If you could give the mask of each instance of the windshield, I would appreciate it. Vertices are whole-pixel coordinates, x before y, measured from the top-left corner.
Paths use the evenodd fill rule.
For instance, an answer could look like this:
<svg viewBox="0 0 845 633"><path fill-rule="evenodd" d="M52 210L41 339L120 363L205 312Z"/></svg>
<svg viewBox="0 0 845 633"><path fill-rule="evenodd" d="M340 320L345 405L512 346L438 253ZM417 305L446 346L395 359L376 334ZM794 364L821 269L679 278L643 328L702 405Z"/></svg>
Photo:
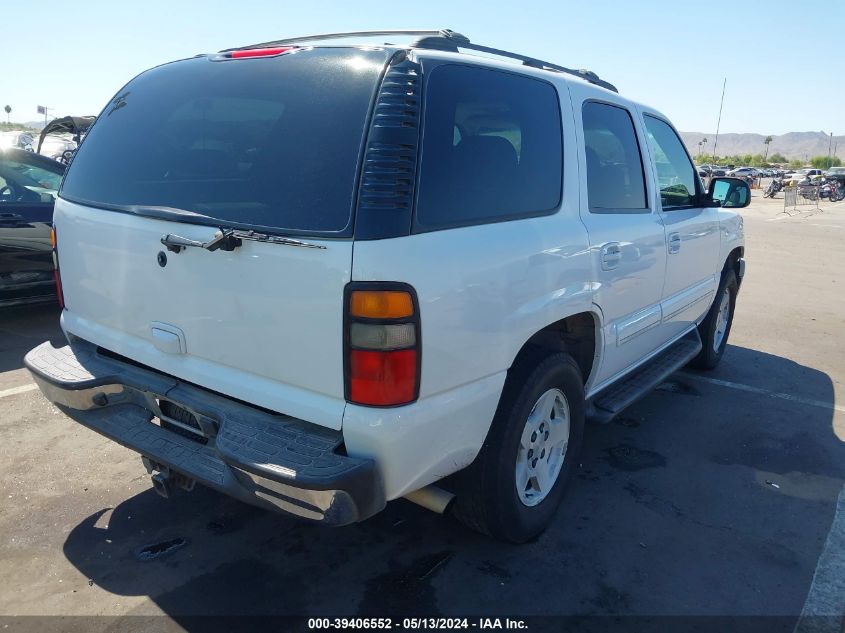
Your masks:
<svg viewBox="0 0 845 633"><path fill-rule="evenodd" d="M339 48L306 50L274 57L215 61L203 57L167 64L142 74L124 87L98 118L74 159L59 195L68 200L106 208L139 207L167 207L190 211L221 220L221 224L242 225L287 232L349 234L359 155L367 125L370 104L387 57L387 51Z"/></svg>

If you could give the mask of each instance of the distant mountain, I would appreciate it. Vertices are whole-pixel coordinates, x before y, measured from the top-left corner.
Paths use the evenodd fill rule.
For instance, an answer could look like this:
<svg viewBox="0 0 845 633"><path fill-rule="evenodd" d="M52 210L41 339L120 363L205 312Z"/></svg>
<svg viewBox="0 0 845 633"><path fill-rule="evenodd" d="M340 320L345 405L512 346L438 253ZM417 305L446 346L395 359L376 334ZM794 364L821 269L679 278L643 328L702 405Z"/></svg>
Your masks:
<svg viewBox="0 0 845 633"><path fill-rule="evenodd" d="M806 160L814 156L827 156L830 139L829 133L821 132L792 132L781 135L772 135L773 139L769 146L768 155L779 153L791 160ZM749 133L719 134L716 152L718 156L753 154L765 154L764 135ZM697 156L699 150L698 143L705 137L709 140L704 148L705 155L712 155L715 137L714 133L680 132L681 136L691 155ZM840 158L845 158L845 136L834 136L832 140L831 153L835 150Z"/></svg>

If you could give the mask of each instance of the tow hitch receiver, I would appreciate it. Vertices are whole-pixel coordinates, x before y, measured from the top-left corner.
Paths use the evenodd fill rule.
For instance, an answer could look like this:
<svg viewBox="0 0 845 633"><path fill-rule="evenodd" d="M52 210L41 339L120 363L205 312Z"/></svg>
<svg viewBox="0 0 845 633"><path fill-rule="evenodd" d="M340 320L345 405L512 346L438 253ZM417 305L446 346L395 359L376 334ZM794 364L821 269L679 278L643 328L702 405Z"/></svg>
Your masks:
<svg viewBox="0 0 845 633"><path fill-rule="evenodd" d="M170 498L176 490L180 489L188 492L192 491L195 485L195 480L172 470L168 467L154 462L146 457L142 456L142 461L148 473L151 474L151 479L154 490L160 495L165 498Z"/></svg>

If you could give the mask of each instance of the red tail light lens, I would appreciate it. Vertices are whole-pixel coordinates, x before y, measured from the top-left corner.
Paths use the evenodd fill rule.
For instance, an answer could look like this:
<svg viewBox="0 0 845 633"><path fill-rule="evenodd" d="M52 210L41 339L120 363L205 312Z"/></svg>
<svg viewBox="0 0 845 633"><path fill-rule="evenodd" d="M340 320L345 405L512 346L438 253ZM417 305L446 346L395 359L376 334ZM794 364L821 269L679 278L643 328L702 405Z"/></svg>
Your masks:
<svg viewBox="0 0 845 633"><path fill-rule="evenodd" d="M410 286L397 283L353 283L348 286L345 299L345 385L346 399L353 404L387 407L408 404L418 397L420 374L420 332L419 313L415 293Z"/></svg>
<svg viewBox="0 0 845 633"><path fill-rule="evenodd" d="M229 57L233 59L251 58L260 57L266 57L279 55L291 51L294 47L286 46L288 47L274 47L251 49L236 50L229 53Z"/></svg>
<svg viewBox="0 0 845 633"><path fill-rule="evenodd" d="M404 404L413 401L415 397L417 362L417 351L413 349L387 352L377 351L350 350L350 399L357 404L383 406L392 406Z"/></svg>

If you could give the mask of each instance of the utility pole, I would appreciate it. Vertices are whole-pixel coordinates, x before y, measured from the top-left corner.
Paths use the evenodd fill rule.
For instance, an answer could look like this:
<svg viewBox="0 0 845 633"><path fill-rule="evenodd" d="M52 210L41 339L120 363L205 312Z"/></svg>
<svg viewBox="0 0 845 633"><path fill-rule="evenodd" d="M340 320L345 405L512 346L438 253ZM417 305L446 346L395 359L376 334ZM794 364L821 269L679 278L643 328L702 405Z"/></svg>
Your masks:
<svg viewBox="0 0 845 633"><path fill-rule="evenodd" d="M714 141L713 160L715 163L716 157L716 152L720 127L725 91L726 85L726 77L723 82L723 87L717 124L717 128L715 137Z"/></svg>

